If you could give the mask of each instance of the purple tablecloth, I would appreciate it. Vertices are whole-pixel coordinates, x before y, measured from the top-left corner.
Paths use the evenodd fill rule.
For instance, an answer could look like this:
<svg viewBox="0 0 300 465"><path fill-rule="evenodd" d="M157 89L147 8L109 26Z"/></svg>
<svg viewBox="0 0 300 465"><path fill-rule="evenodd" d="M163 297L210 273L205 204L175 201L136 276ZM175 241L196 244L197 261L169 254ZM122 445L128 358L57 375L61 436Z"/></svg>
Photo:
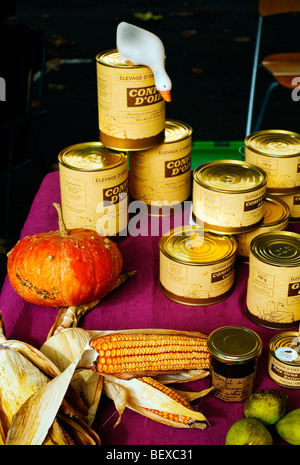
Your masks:
<svg viewBox="0 0 300 465"><path fill-rule="evenodd" d="M123 286L105 298L101 304L84 316L80 323L81 327L93 330L147 328L167 328L181 330L195 330L208 334L218 327L226 325L238 325L247 327L257 332L263 341L263 351L259 361L255 389L275 388L289 395L288 410L300 407L298 390L287 389L277 386L269 377L266 370L267 365L269 341L275 335L276 331L264 328L250 321L245 314L245 306L248 272L248 265L237 262L234 292L228 299L220 303L202 307L186 306L172 302L162 294L159 288L159 262L158 235L146 236L127 237L119 246L124 260L124 267L128 270L136 270L136 275ZM112 401L103 396L93 426L99 434L103 445L224 445L227 431L234 422L243 416L244 403L226 403L210 394L202 399L198 406L211 425L204 430L194 429L176 429L153 421L127 409L123 415L121 424L114 428L118 416ZM7 338L23 340L39 348L46 339L49 330L54 322L58 310L32 305L22 300L15 292L6 277L0 296L0 307L3 314ZM60 202L59 172L52 172L45 177L34 200L20 237L58 229L57 214L52 202ZM210 378L180 386L187 390L201 390L209 387ZM286 444L274 434L274 444ZM300 226L294 223L289 229L299 232Z"/></svg>

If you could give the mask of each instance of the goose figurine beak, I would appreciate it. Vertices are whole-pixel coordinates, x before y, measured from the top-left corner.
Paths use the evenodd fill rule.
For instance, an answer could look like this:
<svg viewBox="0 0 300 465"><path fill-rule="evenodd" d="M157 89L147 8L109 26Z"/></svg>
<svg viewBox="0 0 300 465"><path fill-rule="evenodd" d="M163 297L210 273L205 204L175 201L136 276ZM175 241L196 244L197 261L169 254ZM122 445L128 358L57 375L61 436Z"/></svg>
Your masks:
<svg viewBox="0 0 300 465"><path fill-rule="evenodd" d="M171 102L171 92L172 84L170 79L165 70L165 51L163 43L155 34L133 25L126 22L122 22L118 25L117 30L116 39L118 52L127 65L143 65L149 67L153 73L156 87L163 99L167 102Z"/></svg>
<svg viewBox="0 0 300 465"><path fill-rule="evenodd" d="M171 102L171 94L170 90L160 91L159 89L159 92L164 100L167 102Z"/></svg>

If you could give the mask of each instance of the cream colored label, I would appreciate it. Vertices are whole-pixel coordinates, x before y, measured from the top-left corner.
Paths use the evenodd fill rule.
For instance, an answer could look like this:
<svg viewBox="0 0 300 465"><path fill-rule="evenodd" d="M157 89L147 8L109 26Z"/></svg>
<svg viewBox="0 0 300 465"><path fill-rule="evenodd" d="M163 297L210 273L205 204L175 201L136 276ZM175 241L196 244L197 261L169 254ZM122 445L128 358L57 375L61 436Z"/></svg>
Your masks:
<svg viewBox="0 0 300 465"><path fill-rule="evenodd" d="M274 358L272 354L269 354L268 365L268 372L273 381L280 385L281 385L293 388L300 388L300 366L294 366L288 365Z"/></svg>
<svg viewBox="0 0 300 465"><path fill-rule="evenodd" d="M163 144L154 149L130 153L129 157L130 163L130 193L133 198L149 204L160 206L165 204L166 202L171 203L176 202L180 203L188 199L191 189L191 137L182 141L174 142L171 144Z"/></svg>
<svg viewBox="0 0 300 465"><path fill-rule="evenodd" d="M128 179L127 161L125 163L113 169L100 171L81 171L69 169L60 164L59 166L62 210L65 223L67 228L88 228L97 231L99 235L108 236L112 236L122 231L127 227L128 221Z"/></svg>
<svg viewBox="0 0 300 465"><path fill-rule="evenodd" d="M300 186L300 156L286 157L270 157L258 154L246 147L245 148L245 161L246 161L262 168L268 174L267 188L288 189Z"/></svg>
<svg viewBox="0 0 300 465"><path fill-rule="evenodd" d="M154 136L164 130L165 122L165 103L155 86L154 76L151 70L147 67L116 67L103 65L97 61L98 114L100 131L112 137L123 139L141 139Z"/></svg>
<svg viewBox="0 0 300 465"><path fill-rule="evenodd" d="M218 398L224 401L229 402L239 402L244 400L248 398L252 393L255 379L255 371L251 374L243 378L227 378L217 373L212 369L212 386L219 386L213 390L213 395Z"/></svg>
<svg viewBox="0 0 300 465"><path fill-rule="evenodd" d="M247 293L247 307L250 313L260 319L270 323L279 324L288 324L296 322L300 319L300 267L291 267L273 266L260 261L250 253L249 274Z"/></svg>
<svg viewBox="0 0 300 465"><path fill-rule="evenodd" d="M260 227L253 231L246 233L238 234L234 236L237 242L237 255L244 257L249 257L250 249L250 244L253 238L260 234L273 231L285 229L288 223L289 219L288 219L283 222L279 224L272 226L266 226Z"/></svg>
<svg viewBox="0 0 300 465"><path fill-rule="evenodd" d="M203 188L201 185L194 181L193 186L193 212L198 219L212 225L233 228L239 228L251 226L262 220L264 213L264 207L266 187L247 193L241 193L237 192L231 193L223 193Z"/></svg>
<svg viewBox="0 0 300 465"><path fill-rule="evenodd" d="M290 214L291 218L300 218L300 193L298 194L294 194L281 196L280 198L289 206L290 210Z"/></svg>
<svg viewBox="0 0 300 465"><path fill-rule="evenodd" d="M189 265L183 264L173 261L168 258L160 251L160 281L164 288L170 292L178 296L190 299L213 299L222 295L231 289L234 282L234 266L235 256L221 263L214 265Z"/></svg>

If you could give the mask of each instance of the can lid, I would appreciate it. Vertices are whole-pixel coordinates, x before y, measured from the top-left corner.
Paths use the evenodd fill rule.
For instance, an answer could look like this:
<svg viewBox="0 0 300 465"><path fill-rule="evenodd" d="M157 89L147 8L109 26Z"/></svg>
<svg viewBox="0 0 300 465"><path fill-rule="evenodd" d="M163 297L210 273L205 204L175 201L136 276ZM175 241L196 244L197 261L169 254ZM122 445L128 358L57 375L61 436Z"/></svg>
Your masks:
<svg viewBox="0 0 300 465"><path fill-rule="evenodd" d="M233 236L227 235L220 235L206 231L199 227L190 225L176 228L170 231L161 237L159 244L160 250L164 255L173 260L184 264L193 265L206 265L218 263L230 258L235 254L237 246L236 241Z"/></svg>
<svg viewBox="0 0 300 465"><path fill-rule="evenodd" d="M186 123L180 122L182 121L170 120L166 120L165 123L165 138L164 143L168 143L175 142L179 141L191 136L192 134L192 127Z"/></svg>
<svg viewBox="0 0 300 465"><path fill-rule="evenodd" d="M266 185L267 181L267 173L259 167L252 164L236 160L222 160L205 163L194 169L194 180L201 185L206 188L217 191L227 193L240 193L255 190Z"/></svg>
<svg viewBox="0 0 300 465"><path fill-rule="evenodd" d="M299 332L284 332L276 335L270 340L269 347L270 353L276 358L280 361L286 364L294 366L300 366L300 336Z"/></svg>
<svg viewBox="0 0 300 465"><path fill-rule="evenodd" d="M225 326L217 329L208 336L207 342L208 348L214 358L224 363L237 364L241 364L256 358L258 358L262 350L262 342L259 336L253 331L247 328L238 326Z"/></svg>
<svg viewBox="0 0 300 465"><path fill-rule="evenodd" d="M252 150L257 153L264 155L276 157L288 157L298 155L300 155L300 134L293 132L285 130L263 130L251 134L245 138L245 145L248 149Z"/></svg>
<svg viewBox="0 0 300 465"><path fill-rule="evenodd" d="M265 263L276 266L285 267L293 267L300 266L300 236L299 234L287 231L273 231L271 232L261 234L253 238L250 244L250 260L251 258L251 254Z"/></svg>
<svg viewBox="0 0 300 465"><path fill-rule="evenodd" d="M96 61L104 65L112 67L127 68L127 69L134 68L138 68L145 67L145 65L127 65L119 53L117 49L117 48L113 49L112 49L101 52L96 55Z"/></svg>
<svg viewBox="0 0 300 465"><path fill-rule="evenodd" d="M280 224L288 220L290 215L290 210L287 204L278 198L266 197L264 206L265 210L263 224L262 226L267 226Z"/></svg>
<svg viewBox="0 0 300 465"><path fill-rule="evenodd" d="M88 142L86 143L81 143L70 146L61 151L58 156L60 163L70 168L83 171L95 171L109 169L116 167L127 160L127 155L121 152L115 151L106 147L100 142Z"/></svg>

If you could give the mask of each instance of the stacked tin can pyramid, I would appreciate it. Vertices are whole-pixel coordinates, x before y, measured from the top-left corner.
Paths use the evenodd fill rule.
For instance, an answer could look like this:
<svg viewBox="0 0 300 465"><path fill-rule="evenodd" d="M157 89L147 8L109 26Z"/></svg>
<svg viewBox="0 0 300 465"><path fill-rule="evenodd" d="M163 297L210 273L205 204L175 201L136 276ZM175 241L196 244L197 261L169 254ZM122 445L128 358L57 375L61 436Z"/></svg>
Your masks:
<svg viewBox="0 0 300 465"><path fill-rule="evenodd" d="M163 214L164 207L170 215L170 207L181 204L192 196L192 221L165 233L160 240L160 288L169 299L188 305L207 305L222 301L233 291L236 255L250 261L247 300L247 310L250 318L261 325L277 328L291 327L299 320L300 256L299 235L284 232L290 217L299 218L300 174L299 135L285 131L263 131L245 138L245 161L228 160L214 161L198 166L191 175L192 127L180 121L165 119L165 102L156 89L153 72L146 66L127 66L117 51L113 49L97 55L98 114L100 141L73 145L59 153L62 208L67 228L84 227L94 229L100 234L116 239L127 237L129 198L146 204L149 214ZM286 281L287 294L284 305L277 295L282 286L277 285L277 279ZM274 256L266 258L269 236L276 243L271 252ZM267 270L260 268L262 264L272 268ZM278 279L273 270L281 270ZM263 311L257 303L258 299L263 305ZM279 251L283 243L285 252Z"/></svg>

